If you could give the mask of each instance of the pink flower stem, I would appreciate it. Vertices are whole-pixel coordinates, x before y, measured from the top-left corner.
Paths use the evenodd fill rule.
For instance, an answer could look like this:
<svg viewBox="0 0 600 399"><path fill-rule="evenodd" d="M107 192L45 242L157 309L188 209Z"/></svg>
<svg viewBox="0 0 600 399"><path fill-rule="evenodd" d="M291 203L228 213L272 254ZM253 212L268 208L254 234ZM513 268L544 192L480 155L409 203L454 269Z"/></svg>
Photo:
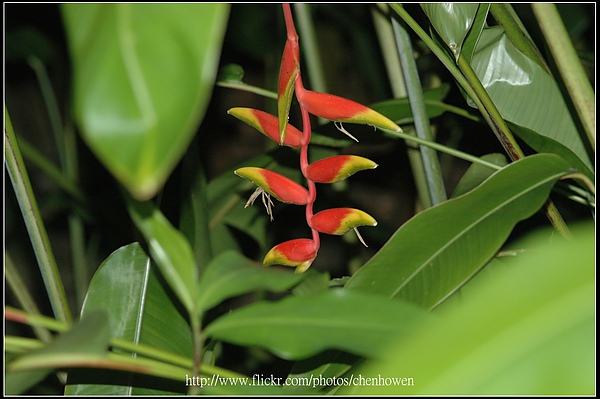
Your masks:
<svg viewBox="0 0 600 399"><path fill-rule="evenodd" d="M303 126L301 142L302 145L300 149L300 164L301 170L307 181L308 189L308 199L306 207L306 216L307 224L311 226L310 222L313 216L313 205L316 199L316 183L307 177L307 169L309 165L308 156L308 148L311 138L311 126L310 115L306 109L301 105L300 106ZM318 231L311 227L313 242L317 251L320 246L320 239ZM297 89L303 89L300 72L295 83Z"/></svg>
<svg viewBox="0 0 600 399"><path fill-rule="evenodd" d="M283 9L286 27L287 35L287 41L298 42L298 36L295 27L291 11L290 4L288 3L283 3L282 5Z"/></svg>

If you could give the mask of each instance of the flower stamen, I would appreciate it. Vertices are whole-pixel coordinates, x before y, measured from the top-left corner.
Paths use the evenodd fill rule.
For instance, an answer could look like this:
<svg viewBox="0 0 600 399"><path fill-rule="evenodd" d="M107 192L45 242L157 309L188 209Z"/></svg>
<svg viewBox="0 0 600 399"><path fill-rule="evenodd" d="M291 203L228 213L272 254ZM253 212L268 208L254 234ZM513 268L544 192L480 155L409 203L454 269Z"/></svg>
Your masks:
<svg viewBox="0 0 600 399"><path fill-rule="evenodd" d="M254 202L259 195L261 195L263 204L265 206L267 213L270 217L270 220L273 221L274 219L272 211L273 202L268 193L260 187L257 187L248 200L244 208L246 208L254 203Z"/></svg>
<svg viewBox="0 0 600 399"><path fill-rule="evenodd" d="M334 124L337 129L341 132L348 136L357 142L359 142L359 140L357 139L344 128L341 122L334 121Z"/></svg>

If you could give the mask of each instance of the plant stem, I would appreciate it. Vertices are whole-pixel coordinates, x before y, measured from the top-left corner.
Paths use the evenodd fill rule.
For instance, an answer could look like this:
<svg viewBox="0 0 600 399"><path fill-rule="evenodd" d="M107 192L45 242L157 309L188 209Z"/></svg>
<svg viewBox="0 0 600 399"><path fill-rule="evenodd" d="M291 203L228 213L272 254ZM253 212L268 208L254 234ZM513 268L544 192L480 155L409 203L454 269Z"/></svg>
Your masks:
<svg viewBox="0 0 600 399"><path fill-rule="evenodd" d="M294 3L295 14L299 32L302 39L300 43L302 46L302 50L305 55L306 64L308 72L308 76L312 90L322 92L327 92L326 80L323 71L322 63L319 51L314 27L312 23L312 19L310 11L310 5L306 3Z"/></svg>
<svg viewBox="0 0 600 399"><path fill-rule="evenodd" d="M402 70L413 116L417 137L429 141L433 141L430 127L429 120L424 102L423 91L413 55L411 42L407 32L396 20L392 20L392 25L394 30L399 58L402 65ZM422 146L420 149L421 160L427 183L428 194L428 201L423 201L424 205L429 205L433 206L445 201L447 197L438 158L436 152L430 148Z"/></svg>
<svg viewBox="0 0 600 399"><path fill-rule="evenodd" d="M595 152L595 95L592 87L581 64L555 4L549 3L532 3L531 6L557 66L578 115L592 147Z"/></svg>
<svg viewBox="0 0 600 399"><path fill-rule="evenodd" d="M469 162L474 163L496 170L502 169L502 167L487 161L483 160L480 158L450 147L445 146L436 142L423 139L417 137L403 132L397 132L395 131L382 129L386 134L400 138L410 142L413 142L420 145L426 146L433 149L464 160Z"/></svg>
<svg viewBox="0 0 600 399"><path fill-rule="evenodd" d="M41 314L33 298L30 294L27 286L23 281L12 261L12 259L9 253L5 251L5 277L8 284L20 305L23 308L29 313L34 314ZM48 329L42 326L36 325L31 325L32 328L36 336L42 341L46 343L50 342L52 337Z"/></svg>
<svg viewBox="0 0 600 399"><path fill-rule="evenodd" d="M27 171L25 167L13 129L8 111L5 106L5 160L16 196L21 210L38 263L45 286L54 314L58 319L69 323L72 321L72 317L65 291L45 227L42 220Z"/></svg>
<svg viewBox="0 0 600 399"><path fill-rule="evenodd" d="M419 37L423 41L445 66L455 79L460 86L473 101L513 162L514 161L523 158L524 154L518 145L506 123L495 106L488 94L469 64L465 57L461 54L458 59L458 69L452 59L448 57L442 49L438 47L432 39L399 4L390 4L390 6ZM547 208L547 216L556 230L565 237L569 237L568 229L556 207L549 201Z"/></svg>
<svg viewBox="0 0 600 399"><path fill-rule="evenodd" d="M221 87L230 88L236 89L249 92L273 99L277 99L277 93L241 82L235 82L221 81L216 83L216 85Z"/></svg>
<svg viewBox="0 0 600 399"><path fill-rule="evenodd" d="M28 57L28 62L36 74L46 107L58 154L62 172L66 175L68 181L77 184L78 178L78 172L77 149L75 133L72 126L67 129L63 123L56 96L44 64L36 56ZM85 250L83 221L77 212L71 212L68 218L69 233L71 242L71 257L75 284L75 292L77 307L80 307L83 302L89 280Z"/></svg>
<svg viewBox="0 0 600 399"><path fill-rule="evenodd" d="M505 3L491 3L490 7L490 11L494 18L504 29L505 33L511 42L518 50L540 66L550 75L551 73L545 61L515 12L511 4Z"/></svg>

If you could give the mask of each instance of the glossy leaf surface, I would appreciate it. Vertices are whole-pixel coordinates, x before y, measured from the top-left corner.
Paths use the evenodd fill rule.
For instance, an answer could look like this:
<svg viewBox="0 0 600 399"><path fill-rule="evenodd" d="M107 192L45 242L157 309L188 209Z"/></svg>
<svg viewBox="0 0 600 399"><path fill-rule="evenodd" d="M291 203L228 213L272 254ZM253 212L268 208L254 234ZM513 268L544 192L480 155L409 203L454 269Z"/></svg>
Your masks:
<svg viewBox="0 0 600 399"><path fill-rule="evenodd" d="M478 3L424 3L422 7L433 26L453 54L456 60L460 54L463 42L474 21L479 5Z"/></svg>
<svg viewBox="0 0 600 399"><path fill-rule="evenodd" d="M163 214L149 202L142 202L130 201L129 208L132 219L147 241L152 258L156 263L160 271L181 302L189 313L193 313L195 305L193 298L195 289L198 279L198 272L193 253L188 241L182 233L173 227Z"/></svg>
<svg viewBox="0 0 600 399"><path fill-rule="evenodd" d="M228 4L186 4L118 3L74 4L63 4L63 13L71 57L73 62L75 115L84 139L96 155L112 174L139 200L149 199L160 189L186 149L204 115L213 88L228 11Z"/></svg>
<svg viewBox="0 0 600 399"><path fill-rule="evenodd" d="M191 356L192 350L191 328L174 304L171 298L161 283L149 258L138 243L134 243L119 249L109 256L95 274L90 284L82 311L83 316L98 310L109 309L107 325L110 329L112 338L119 338L136 343L143 344L185 357ZM87 369L76 369L69 373L69 384L66 388L66 395L159 395L169 393L167 383L162 390L139 388L150 383L148 377L136 374L119 377ZM170 339L164 339L166 333ZM183 392L180 388L176 392Z"/></svg>
<svg viewBox="0 0 600 399"><path fill-rule="evenodd" d="M400 298L431 308L441 303L470 279L491 259L504 243L516 224L537 212L547 199L550 190L559 178L569 172L569 164L557 156L549 154L537 154L513 163L494 174L477 188L462 196L445 202L418 214L401 226L379 252L374 256L348 281L346 288Z"/></svg>
<svg viewBox="0 0 600 399"><path fill-rule="evenodd" d="M219 318L209 325L205 331L208 336L240 345L256 346L265 348L286 359L301 359L318 353L326 349L335 348L358 354L370 355L389 342L390 338L408 330L415 321L426 316L424 311L401 301L391 301L380 296L335 289L318 295L286 298L277 302L261 302L250 305Z"/></svg>
<svg viewBox="0 0 600 399"><path fill-rule="evenodd" d="M479 276L468 285L469 289L453 306L439 308L436 319L426 326L417 326L412 334L390 348L384 360L372 362L354 371L366 377L375 377L389 373L388 377L413 377L413 386L343 387L339 393L349 395L482 396L581 396L594 395L596 389L595 328L595 233L592 225L573 228L574 240L566 242L555 236L549 241L547 231L514 244L530 250L503 262L493 270L493 276L479 281Z"/></svg>
<svg viewBox="0 0 600 399"><path fill-rule="evenodd" d="M259 290L278 292L289 288L302 281L303 275L295 274L287 271L265 268L253 262L236 252L231 251L223 254L213 260L205 270L198 288L197 302L199 311L207 310L220 303L224 300L235 296Z"/></svg>
<svg viewBox="0 0 600 399"><path fill-rule="evenodd" d="M551 151L563 156L559 150L554 151L551 144L553 140L568 149L579 158L580 162L590 170L582 171L590 176L592 167L589 157L556 82L544 69L516 49L504 33L501 26L483 30L474 52L471 64L473 69L503 117L508 121L536 132L539 137L532 141L526 134L521 137L537 151ZM549 142L541 147L545 140Z"/></svg>

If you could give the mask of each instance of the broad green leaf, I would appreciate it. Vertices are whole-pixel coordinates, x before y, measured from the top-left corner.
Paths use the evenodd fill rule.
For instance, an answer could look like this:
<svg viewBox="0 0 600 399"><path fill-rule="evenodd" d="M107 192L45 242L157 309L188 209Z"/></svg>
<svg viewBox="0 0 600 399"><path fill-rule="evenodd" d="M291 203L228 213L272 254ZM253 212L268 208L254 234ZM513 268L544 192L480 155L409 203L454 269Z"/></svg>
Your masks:
<svg viewBox="0 0 600 399"><path fill-rule="evenodd" d="M377 295L371 295L339 289L333 289L314 296L291 296L276 302L258 302L235 311L219 318L207 326L205 332L208 337L241 345L262 347L285 359L302 359L316 354L326 349L338 349L366 356L373 356L393 335L410 330L413 321L426 316L425 312L413 305L399 301L392 301Z"/></svg>
<svg viewBox="0 0 600 399"><path fill-rule="evenodd" d="M85 316L67 332L60 335L45 347L27 353L21 356L16 357L6 364L6 393L11 394L21 393L38 382L55 369L64 367L69 364L89 361L104 357L110 340L110 331L106 312L96 311ZM32 380L24 380L28 377Z"/></svg>
<svg viewBox="0 0 600 399"><path fill-rule="evenodd" d="M84 139L96 155L112 174L139 200L150 199L160 189L186 149L204 115L214 84L229 6L223 3L174 4L130 3L69 4L62 5L64 21L74 72L74 113Z"/></svg>
<svg viewBox="0 0 600 399"><path fill-rule="evenodd" d="M263 289L276 292L282 291L290 288L302 280L302 275L284 270L265 267L249 260L237 252L230 251L222 254L214 259L207 267L201 279L197 292L196 300L198 311L204 311L210 309L226 299L243 294Z"/></svg>
<svg viewBox="0 0 600 399"><path fill-rule="evenodd" d="M416 326L411 335L387 348L385 359L366 363L364 367L354 371L365 377L410 377L414 379L414 386L362 386L343 388L341 393L363 395L470 396L593 396L596 390L595 327L595 226L587 225L572 229L575 239L569 242L556 237L549 241L547 232L529 237L515 245L529 249L494 269L494 277L477 281L461 301L447 308L440 308L436 320L423 327Z"/></svg>
<svg viewBox="0 0 600 399"><path fill-rule="evenodd" d="M174 228L162 213L149 202L139 202L129 199L129 212L134 222L144 237L149 247L151 256L171 288L189 313L193 315L195 306L193 295L198 279L198 272L190 245L183 234Z"/></svg>
<svg viewBox="0 0 600 399"><path fill-rule="evenodd" d="M331 384L333 378L339 378L352 369L353 366L361 361L361 357L342 351L328 350L310 358L301 360L294 364L288 377L294 379L312 382L313 394L320 394L322 395L334 393L339 387ZM300 394L301 387L295 386L285 386L285 393L289 395L294 394Z"/></svg>
<svg viewBox="0 0 600 399"><path fill-rule="evenodd" d="M472 67L504 119L537 133L540 137L535 140L529 139L528 144L532 145L536 151L540 151L540 143L547 139L557 142L574 153L589 170L581 172L590 175L593 168L580 136L558 87L554 79L537 64L517 50L506 36L500 26L483 30L471 62ZM553 148L551 143L544 148ZM530 137L522 136L524 140Z"/></svg>
<svg viewBox="0 0 600 399"><path fill-rule="evenodd" d="M476 187L493 174L495 170L485 166L475 163L473 163L467 170L456 186L451 197L456 197L465 193ZM505 155L500 153L493 153L491 154L487 154L479 158L499 166L504 166L508 163Z"/></svg>
<svg viewBox="0 0 600 399"><path fill-rule="evenodd" d="M135 243L119 249L109 256L94 275L89 287L82 310L83 316L102 309L109 311L107 324L113 338L120 338L136 343L146 345L182 356L189 357L192 353L191 327L180 313L160 282L148 257L139 244ZM153 386L151 378L138 374L118 374L87 369L77 369L70 372L65 393L69 395L156 395L168 393L166 389L170 386L164 383L161 390L149 389ZM186 389L181 387L172 387L177 392L183 393Z"/></svg>
<svg viewBox="0 0 600 399"><path fill-rule="evenodd" d="M479 5L478 3L426 3L421 5L434 28L446 44L456 60L460 54L463 42L474 21Z"/></svg>
<svg viewBox="0 0 600 399"><path fill-rule="evenodd" d="M559 142L549 137L546 137L525 127L508 122L508 124L511 130L531 147L541 153L553 153L558 155L570 163L572 167L585 174L592 180L594 180L594 171L588 168L575 153Z"/></svg>
<svg viewBox="0 0 600 399"><path fill-rule="evenodd" d="M379 252L370 259L346 284L346 289L375 293L389 297L396 297L430 308L437 306L474 276L495 254L505 242L516 223L529 217L539 210L547 199L550 191L556 181L571 170L568 163L554 154L537 154L508 165L494 174L477 188L462 196L452 199L418 214L400 227Z"/></svg>
<svg viewBox="0 0 600 399"><path fill-rule="evenodd" d="M194 254L194 258L200 270L203 270L213 257L211 241L209 210L208 199L208 185L203 166L197 151L188 151L184 157L182 162L183 198L181 207L180 224L180 230L186 237L192 248Z"/></svg>

